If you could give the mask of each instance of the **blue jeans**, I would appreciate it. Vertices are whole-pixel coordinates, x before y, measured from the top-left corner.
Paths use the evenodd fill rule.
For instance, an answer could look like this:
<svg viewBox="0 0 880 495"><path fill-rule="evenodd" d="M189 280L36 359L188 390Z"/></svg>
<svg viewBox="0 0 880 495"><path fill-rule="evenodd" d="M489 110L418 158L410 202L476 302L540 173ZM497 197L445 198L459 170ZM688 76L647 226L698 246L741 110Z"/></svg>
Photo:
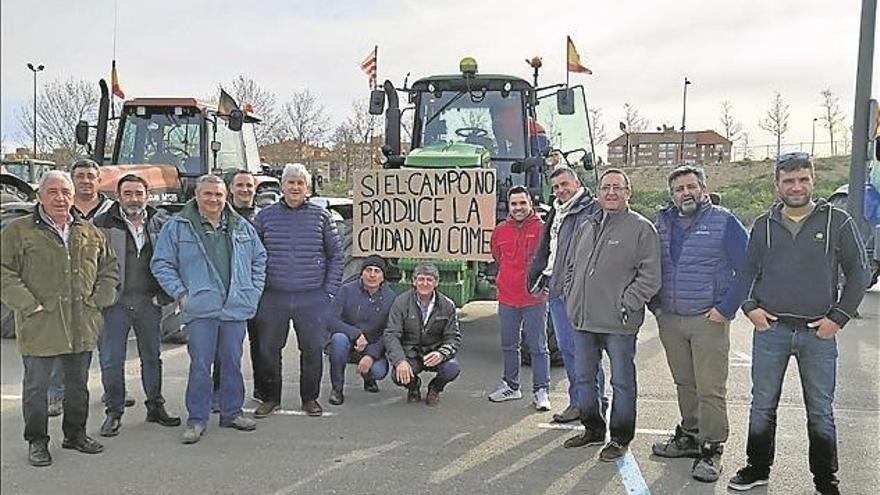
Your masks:
<svg viewBox="0 0 880 495"><path fill-rule="evenodd" d="M546 330L547 303L541 303L530 306L518 308L499 303L499 313L501 336L501 345L504 369L503 380L513 389L519 389L521 330L523 330L531 356L531 363L533 378L533 391L543 388L549 388L550 378L550 362Z"/></svg>
<svg viewBox="0 0 880 495"><path fill-rule="evenodd" d="M428 385L428 389L433 389L439 392L443 391L446 385L453 381L460 375L461 369L456 357L448 359L433 367L426 367L421 357L417 358L405 358L411 367L413 373L416 377L424 371L434 372L436 375ZM397 379L396 373L392 373L392 380L396 385L403 386ZM413 379L408 386L404 386L408 388L417 382Z"/></svg>
<svg viewBox="0 0 880 495"><path fill-rule="evenodd" d="M212 383L211 371L215 355L219 354L221 365L220 406L220 421L231 421L241 415L244 398L244 385L241 369L241 358L246 326L246 321L224 321L213 319L196 319L185 326L188 336L187 350L191 359L186 394L186 405L189 417L186 424L206 426L211 410L213 384Z"/></svg>
<svg viewBox="0 0 880 495"><path fill-rule="evenodd" d="M119 417L124 413L125 387L124 366L129 332L133 326L135 332L141 366L141 379L148 408L164 404L161 390L162 384L162 363L160 355L161 332L160 330L161 308L153 304L149 297L141 300L120 302L104 310L104 321L99 344L99 357L107 416Z"/></svg>
<svg viewBox="0 0 880 495"><path fill-rule="evenodd" d="M576 331L574 337L577 357L578 385L586 391L579 406L582 422L587 429L604 433L606 429L605 414L596 395L595 373L583 371L593 369L600 362L602 350L606 351L609 357L611 369L611 382L613 393L610 423L611 439L623 445L629 445L635 434L637 386L635 362L636 335L605 334L600 333Z"/></svg>
<svg viewBox="0 0 880 495"><path fill-rule="evenodd" d="M573 328L568 317L564 300L560 297L553 297L548 301L550 316L553 324L558 346L562 355L564 367L569 381L569 400L571 405L576 407L580 402L579 398L585 394L584 390L577 382L574 334L577 333ZM604 391L605 379L600 357L596 365L595 378L596 395L606 410L608 401Z"/></svg>
<svg viewBox="0 0 880 495"><path fill-rule="evenodd" d="M304 402L318 399L323 371L323 351L327 342L327 331L323 316L329 302L329 296L321 289L294 293L268 290L263 293L255 318L257 329L262 373L260 377L255 375L255 389L260 390L265 394L264 400L280 403L282 391L282 350L286 345L292 318L300 352L300 398Z"/></svg>
<svg viewBox="0 0 880 495"><path fill-rule="evenodd" d="M792 354L797 361L806 408L809 445L809 464L816 483L837 483L836 474L838 467L836 429L833 414L833 403L836 381L837 348L836 339L821 339L816 336L816 331L803 324L774 322L766 332L755 331L752 352L752 402L750 410L747 449L748 464L769 473L774 458L777 409L787 365Z"/></svg>
<svg viewBox="0 0 880 495"><path fill-rule="evenodd" d="M64 380L62 363L60 359L56 359L53 363L50 374L47 392L47 397L49 402L63 401L64 395Z"/></svg>
<svg viewBox="0 0 880 495"><path fill-rule="evenodd" d="M340 332L332 334L330 342L329 351L330 376L333 389L340 390L344 387L345 369L347 363L356 364L365 354L357 352L353 353L351 351L353 345L347 334ZM375 381L383 379L388 373L388 363L385 357L375 360L369 371L368 375L363 378L366 380L373 380Z"/></svg>

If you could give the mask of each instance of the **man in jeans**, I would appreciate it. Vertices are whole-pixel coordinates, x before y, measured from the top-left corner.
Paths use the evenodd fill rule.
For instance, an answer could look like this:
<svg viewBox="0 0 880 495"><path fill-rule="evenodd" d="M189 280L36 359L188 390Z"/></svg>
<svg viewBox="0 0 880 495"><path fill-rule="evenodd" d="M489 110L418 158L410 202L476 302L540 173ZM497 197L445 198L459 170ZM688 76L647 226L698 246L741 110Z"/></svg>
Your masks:
<svg viewBox="0 0 880 495"><path fill-rule="evenodd" d="M566 261L565 294L566 308L575 331L577 381L586 393L580 404L581 420L585 427L584 434L567 439L564 446L568 448L589 445L600 445L605 442L606 419L597 399L594 370L604 349L609 355L613 393L610 423L610 440L600 452L599 459L606 462L615 461L624 455L635 434L637 385L635 359L637 334L644 321L646 305L661 287L661 276L658 236L652 223L628 207L632 184L626 174L618 169L608 168L600 177L598 198L602 211L588 218L579 228L572 243L571 254Z"/></svg>
<svg viewBox="0 0 880 495"><path fill-rule="evenodd" d="M168 414L164 406L165 401L162 395L162 363L160 355L161 328L161 304L170 302L170 298L161 290L150 269L150 262L159 231L167 218L165 214L146 204L149 194L147 181L138 176L129 174L119 179L116 187L118 200L108 211L95 217L93 223L102 230L114 251L119 269L120 285L118 296L114 304L104 310L104 323L99 344L102 380L105 394L106 418L99 431L102 436L109 437L118 435L124 410L125 390L124 364L129 333L133 326L136 337L141 366L141 378L146 398L147 414L146 421L170 427L179 426L180 418Z"/></svg>
<svg viewBox="0 0 880 495"><path fill-rule="evenodd" d="M588 190L582 186L575 171L570 167L562 165L555 168L551 174L551 182L554 195L553 208L547 217L540 243L529 268L529 290L534 293L542 291L547 293L550 316L568 380L569 405L561 412L553 415L553 422L566 423L578 420L580 397L586 394L577 383L574 333L568 316L562 290L565 271L564 261L568 255L574 233L579 225L601 208ZM607 409L607 399L604 392L604 373L600 361L595 367L596 395L601 402L603 409Z"/></svg>
<svg viewBox="0 0 880 495"><path fill-rule="evenodd" d="M492 403L523 398L519 383L521 332L525 334L531 354L531 364L533 376L533 395L535 408L540 411L549 411L550 360L547 342L546 325L547 304L542 293L535 295L529 293L527 287L527 274L529 262L533 257L541 235L543 224L532 208L532 202L526 187L514 186L508 190L508 219L496 226L491 239L493 257L498 265L498 273L496 278L498 309L501 326L501 343L504 367L503 380L497 389L487 397Z"/></svg>
<svg viewBox="0 0 880 495"><path fill-rule="evenodd" d="M663 458L697 457L692 467L692 476L699 481L714 482L720 476L723 445L729 435L726 402L730 323L745 296L744 292L730 290L733 278L743 263L748 237L745 228L729 210L714 205L709 201L703 171L693 166L680 166L667 177L672 204L659 213L656 224L661 244L662 288L650 305L657 318L660 338L665 350L669 367L676 385L681 421L671 439L653 444L653 454Z"/></svg>
<svg viewBox="0 0 880 495"><path fill-rule="evenodd" d="M187 203L179 214L171 218L162 229L154 251L151 267L154 275L164 291L180 303L180 319L186 326L190 364L186 393L186 404L189 417L181 441L187 445L198 442L206 429L211 410L212 394L211 368L215 357L219 352L221 373L220 402L220 426L245 431L255 430L255 420L243 416L244 386L240 364L247 320L255 314L265 282L266 253L253 226L230 208L226 202L226 187L222 179L212 174L199 177L195 190L195 198Z"/></svg>
<svg viewBox="0 0 880 495"><path fill-rule="evenodd" d="M747 463L728 483L729 488L742 491L768 484L775 453L776 411L787 366L792 354L797 360L806 409L809 446L809 463L817 494L839 494L837 439L833 411L837 358L836 336L842 327L855 315L870 278L863 243L855 223L847 213L820 199L813 200L814 166L808 154L792 153L778 157L775 173L775 187L781 201L757 218L752 228L743 270L736 276L735 283L752 290L742 308L755 327L752 354L752 397L747 444ZM846 275L842 290L838 291L838 268Z"/></svg>

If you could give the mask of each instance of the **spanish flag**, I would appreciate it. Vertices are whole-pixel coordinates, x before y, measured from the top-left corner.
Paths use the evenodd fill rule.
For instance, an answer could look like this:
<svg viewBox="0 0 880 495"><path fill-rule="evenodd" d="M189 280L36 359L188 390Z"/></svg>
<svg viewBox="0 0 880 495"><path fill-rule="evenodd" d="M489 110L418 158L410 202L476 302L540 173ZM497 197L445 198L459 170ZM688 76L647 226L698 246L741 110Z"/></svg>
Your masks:
<svg viewBox="0 0 880 495"><path fill-rule="evenodd" d="M577 50L569 35L567 38L567 70L570 72L575 72L579 73L592 74L592 71L581 64L581 60Z"/></svg>
<svg viewBox="0 0 880 495"><path fill-rule="evenodd" d="M125 94L120 85L117 72L115 58L112 62L111 79L111 88L112 94L116 96L121 99L125 99Z"/></svg>

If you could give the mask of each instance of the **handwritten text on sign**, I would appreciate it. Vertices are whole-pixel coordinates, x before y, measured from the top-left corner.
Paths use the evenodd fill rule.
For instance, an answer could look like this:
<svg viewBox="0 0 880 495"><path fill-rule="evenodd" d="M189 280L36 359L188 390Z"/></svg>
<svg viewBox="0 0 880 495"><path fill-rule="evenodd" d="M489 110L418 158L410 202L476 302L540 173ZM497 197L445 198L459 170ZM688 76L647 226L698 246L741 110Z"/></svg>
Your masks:
<svg viewBox="0 0 880 495"><path fill-rule="evenodd" d="M495 225L496 191L496 175L493 169L424 169L420 170L379 170L363 171L356 174L354 183L353 244L353 256L364 256L375 253L390 257L491 260L490 238Z"/></svg>

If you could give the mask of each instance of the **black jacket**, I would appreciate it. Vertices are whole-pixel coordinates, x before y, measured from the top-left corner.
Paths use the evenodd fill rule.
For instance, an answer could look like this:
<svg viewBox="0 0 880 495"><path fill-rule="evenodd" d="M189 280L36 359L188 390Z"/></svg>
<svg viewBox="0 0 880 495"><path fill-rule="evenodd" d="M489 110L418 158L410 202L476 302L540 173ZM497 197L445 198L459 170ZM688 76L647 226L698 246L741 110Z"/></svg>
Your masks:
<svg viewBox="0 0 880 495"><path fill-rule="evenodd" d="M867 287L869 272L863 242L854 221L846 211L834 207L823 200L818 200L815 209L805 218L797 236L793 236L781 219L782 204L775 205L756 219L751 231L744 267L737 275L734 284L743 284L744 288L751 287L751 291L742 308L746 313L759 307L774 315L814 321L826 316L842 327L855 314ZM845 278L844 286L838 297L838 267L842 268Z"/></svg>
<svg viewBox="0 0 880 495"><path fill-rule="evenodd" d="M418 304L416 290L411 289L397 296L391 308L383 338L388 359L395 366L406 358L419 358L433 351L439 351L447 360L457 353L461 343L461 336L455 303L437 290L435 304L425 324L423 324L421 309Z"/></svg>

